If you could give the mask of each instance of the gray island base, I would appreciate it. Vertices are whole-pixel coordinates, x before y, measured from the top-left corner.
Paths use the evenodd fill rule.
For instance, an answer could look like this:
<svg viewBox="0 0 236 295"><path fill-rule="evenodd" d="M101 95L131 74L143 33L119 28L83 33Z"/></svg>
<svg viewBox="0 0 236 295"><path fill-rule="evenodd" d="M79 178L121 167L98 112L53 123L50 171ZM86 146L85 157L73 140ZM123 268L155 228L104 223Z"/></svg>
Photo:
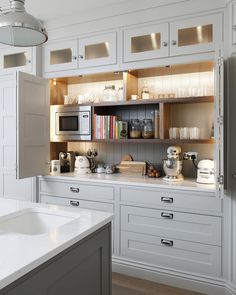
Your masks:
<svg viewBox="0 0 236 295"><path fill-rule="evenodd" d="M111 224L109 224L96 231L48 261L6 287L0 291L0 295L111 295Z"/></svg>

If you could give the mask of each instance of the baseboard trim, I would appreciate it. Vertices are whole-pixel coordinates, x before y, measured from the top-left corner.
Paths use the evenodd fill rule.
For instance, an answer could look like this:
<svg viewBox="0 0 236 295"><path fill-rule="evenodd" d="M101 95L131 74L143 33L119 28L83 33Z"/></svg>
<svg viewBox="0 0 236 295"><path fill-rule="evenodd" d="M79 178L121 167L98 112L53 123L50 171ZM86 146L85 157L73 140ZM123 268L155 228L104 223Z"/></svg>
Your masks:
<svg viewBox="0 0 236 295"><path fill-rule="evenodd" d="M218 278L214 278L202 276L197 276L190 274L171 271L156 267L147 265L130 260L122 258L117 257L113 257L113 261L112 265L113 271L123 274L148 280L153 281L164 284L189 290L209 295L236 295L236 292L233 285L226 283L224 279Z"/></svg>

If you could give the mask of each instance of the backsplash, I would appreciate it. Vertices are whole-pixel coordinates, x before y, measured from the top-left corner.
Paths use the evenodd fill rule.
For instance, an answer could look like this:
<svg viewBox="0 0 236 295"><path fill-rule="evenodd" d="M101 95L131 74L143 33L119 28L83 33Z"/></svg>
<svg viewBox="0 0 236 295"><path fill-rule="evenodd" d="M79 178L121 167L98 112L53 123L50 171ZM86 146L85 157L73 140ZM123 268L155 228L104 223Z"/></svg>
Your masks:
<svg viewBox="0 0 236 295"><path fill-rule="evenodd" d="M116 164L120 163L121 159L123 155L128 154L132 155L133 159L139 161L147 161L151 163L157 164L162 163L162 161L166 156L166 151L169 145L165 144L143 144L123 143L119 144L115 143L90 143L88 142L84 143L72 142L68 142L68 151L77 151L79 154L84 155L88 149L95 149L98 151L98 155L97 160L102 163L111 164L115 163ZM210 159L214 158L214 146L209 144L201 145L186 144L181 146L182 148L182 152L187 151L196 151L199 153L198 160L209 158ZM191 161L185 161L184 164L183 174L187 177L196 177L196 170L193 165Z"/></svg>

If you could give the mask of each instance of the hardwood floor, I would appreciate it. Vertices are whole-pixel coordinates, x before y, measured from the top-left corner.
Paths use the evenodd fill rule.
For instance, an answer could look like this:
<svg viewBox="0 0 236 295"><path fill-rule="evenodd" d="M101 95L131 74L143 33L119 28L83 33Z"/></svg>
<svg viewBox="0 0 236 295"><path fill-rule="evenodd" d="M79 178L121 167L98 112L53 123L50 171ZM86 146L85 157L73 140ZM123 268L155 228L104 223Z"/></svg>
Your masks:
<svg viewBox="0 0 236 295"><path fill-rule="evenodd" d="M113 273L113 280L112 295L202 295L202 294L177 288L172 287L165 285L152 282L140 279L127 276L115 273Z"/></svg>

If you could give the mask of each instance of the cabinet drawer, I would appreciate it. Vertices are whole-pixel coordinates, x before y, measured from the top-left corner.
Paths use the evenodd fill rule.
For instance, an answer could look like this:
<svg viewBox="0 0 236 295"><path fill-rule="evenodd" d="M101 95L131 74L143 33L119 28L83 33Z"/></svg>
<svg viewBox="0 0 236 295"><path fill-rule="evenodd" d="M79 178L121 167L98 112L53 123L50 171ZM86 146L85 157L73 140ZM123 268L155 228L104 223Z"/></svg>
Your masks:
<svg viewBox="0 0 236 295"><path fill-rule="evenodd" d="M135 188L123 187L120 191L120 199L122 203L128 203L134 205L138 205L151 208L156 207L162 207L170 210L175 209L190 210L197 211L195 210L206 211L221 212L221 199L204 195L198 195L195 193L183 191L178 192L170 190L153 189Z"/></svg>
<svg viewBox="0 0 236 295"><path fill-rule="evenodd" d="M66 206L71 206L80 208L87 209L102 211L113 213L114 213L114 205L112 204L104 203L100 202L86 201L78 199L68 198L55 197L44 195L42 195L40 196L42 204L43 203L52 204Z"/></svg>
<svg viewBox="0 0 236 295"><path fill-rule="evenodd" d="M72 182L70 183L66 182L44 181L40 181L40 192L50 194L61 197L68 198L97 200L101 200L112 201L114 198L114 191L113 187L109 186L104 186L94 185L76 182Z"/></svg>
<svg viewBox="0 0 236 295"><path fill-rule="evenodd" d="M183 241L176 239L170 240L169 237L163 236L157 237L123 231L121 233L121 255L124 257L158 266L164 267L190 272L199 273L202 275L221 276L221 247Z"/></svg>
<svg viewBox="0 0 236 295"><path fill-rule="evenodd" d="M221 246L221 217L208 216L163 210L140 208L137 207L121 206L121 229L125 231L130 231L143 234L148 234L156 236L166 236L177 239L182 240Z"/></svg>

